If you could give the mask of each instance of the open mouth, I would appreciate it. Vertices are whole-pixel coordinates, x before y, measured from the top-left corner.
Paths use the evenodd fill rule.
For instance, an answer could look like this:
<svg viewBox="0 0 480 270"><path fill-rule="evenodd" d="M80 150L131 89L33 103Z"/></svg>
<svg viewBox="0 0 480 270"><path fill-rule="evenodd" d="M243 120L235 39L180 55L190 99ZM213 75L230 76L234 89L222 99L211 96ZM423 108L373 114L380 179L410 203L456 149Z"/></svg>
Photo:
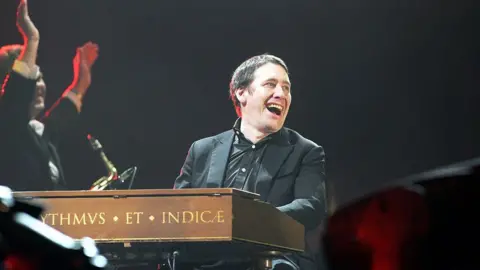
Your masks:
<svg viewBox="0 0 480 270"><path fill-rule="evenodd" d="M281 105L275 104L267 104L266 109L267 107L267 110L276 115L279 116L282 114L283 108Z"/></svg>

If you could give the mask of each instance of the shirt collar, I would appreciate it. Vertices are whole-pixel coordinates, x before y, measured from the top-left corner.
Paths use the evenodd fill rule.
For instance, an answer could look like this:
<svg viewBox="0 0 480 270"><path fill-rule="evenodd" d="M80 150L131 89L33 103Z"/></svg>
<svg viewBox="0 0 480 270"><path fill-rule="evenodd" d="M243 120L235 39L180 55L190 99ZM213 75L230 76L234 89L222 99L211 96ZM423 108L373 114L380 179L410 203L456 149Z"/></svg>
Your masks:
<svg viewBox="0 0 480 270"><path fill-rule="evenodd" d="M40 122L37 120L32 120L28 123L39 136L42 136L45 128L44 124Z"/></svg>
<svg viewBox="0 0 480 270"><path fill-rule="evenodd" d="M276 141L274 142L283 143L288 143L288 137L284 127L283 126L280 130L267 136L266 138L261 141L263 141L266 139ZM240 129L241 123L241 118L237 118L233 126L233 130L238 137L240 135L245 138L243 134Z"/></svg>

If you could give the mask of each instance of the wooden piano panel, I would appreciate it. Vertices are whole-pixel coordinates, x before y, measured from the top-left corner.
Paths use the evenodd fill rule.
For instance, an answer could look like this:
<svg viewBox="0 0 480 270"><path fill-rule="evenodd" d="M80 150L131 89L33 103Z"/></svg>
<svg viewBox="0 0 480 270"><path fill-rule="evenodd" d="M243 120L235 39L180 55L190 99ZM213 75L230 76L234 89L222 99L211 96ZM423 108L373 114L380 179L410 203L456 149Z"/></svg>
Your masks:
<svg viewBox="0 0 480 270"><path fill-rule="evenodd" d="M176 196L124 196L120 195L91 197L91 195L104 195L100 193L90 192L78 193L86 196L61 196L69 193L59 192L48 198L36 198L35 201L42 203L48 208L41 216L43 222L74 238L80 238L86 236L90 237L99 242L154 241L214 241L231 240L232 216L232 196L198 196L194 195ZM38 193L32 194L23 193L22 195L38 195Z"/></svg>
<svg viewBox="0 0 480 270"><path fill-rule="evenodd" d="M126 190L104 191L62 191L40 192L18 192L15 196L41 203L47 208L41 218L45 223L74 238L90 237L100 243L109 243L116 242L146 244L153 242L171 243L173 245L188 243L197 246L199 250L205 249L203 243L220 242L224 245L215 252L239 247L248 251L255 247L267 250L304 251L304 230L303 226L271 205L257 200L259 195L234 189L189 189L175 190L164 190Z"/></svg>

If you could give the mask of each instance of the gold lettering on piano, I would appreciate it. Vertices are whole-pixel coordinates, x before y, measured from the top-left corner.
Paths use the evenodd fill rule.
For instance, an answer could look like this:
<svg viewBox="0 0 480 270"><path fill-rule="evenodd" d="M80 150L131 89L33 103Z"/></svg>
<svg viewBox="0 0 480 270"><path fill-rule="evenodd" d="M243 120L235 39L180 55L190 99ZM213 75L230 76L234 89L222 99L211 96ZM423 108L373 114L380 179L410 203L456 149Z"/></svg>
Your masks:
<svg viewBox="0 0 480 270"><path fill-rule="evenodd" d="M86 225L86 216L85 214L81 215L78 215L74 214L74 218L73 225Z"/></svg>
<svg viewBox="0 0 480 270"><path fill-rule="evenodd" d="M140 215L143 215L143 212L126 212L126 224L140 224ZM134 218L135 215L135 220Z"/></svg>
<svg viewBox="0 0 480 270"><path fill-rule="evenodd" d="M61 226L66 225L70 225L70 213L65 213L67 214L61 213L60 214L60 224Z"/></svg>
<svg viewBox="0 0 480 270"><path fill-rule="evenodd" d="M217 220L217 223L223 223L225 222L224 217L224 211L217 211L217 215L216 213L215 219Z"/></svg>
<svg viewBox="0 0 480 270"><path fill-rule="evenodd" d="M211 211L204 211L200 213L200 217L201 223L211 223L209 222L204 219L204 215L207 214L211 214Z"/></svg>
<svg viewBox="0 0 480 270"><path fill-rule="evenodd" d="M169 211L161 212L161 224L197 224L220 223L225 223L225 212L222 210L204 210L202 211L185 211L171 212ZM80 213L62 212L60 213L47 213L41 214L41 219L43 223L53 226L103 225L106 224L106 212L86 212ZM125 221L119 216L108 217L109 220L113 220L114 225L120 222L129 225L141 224L141 222L144 212L125 212ZM146 217L150 222L154 222L155 216L148 213Z"/></svg>
<svg viewBox="0 0 480 270"><path fill-rule="evenodd" d="M41 215L42 222L53 226L57 225L62 226L85 225L102 225L106 222L105 218L106 214L105 212L99 212L97 213L47 213Z"/></svg>
<svg viewBox="0 0 480 270"><path fill-rule="evenodd" d="M172 223L172 220L176 221L173 223L179 223L179 216L180 212L176 212L176 215L173 214L175 213L169 212L168 213L168 218L169 222L167 223Z"/></svg>
<svg viewBox="0 0 480 270"><path fill-rule="evenodd" d="M183 211L182 214L182 223L191 223L194 219L194 213L190 211Z"/></svg>
<svg viewBox="0 0 480 270"><path fill-rule="evenodd" d="M171 212L162 212L162 224L185 224L194 223L198 224L209 223L225 223L224 214L224 210L214 211L206 210L204 211L193 211Z"/></svg>

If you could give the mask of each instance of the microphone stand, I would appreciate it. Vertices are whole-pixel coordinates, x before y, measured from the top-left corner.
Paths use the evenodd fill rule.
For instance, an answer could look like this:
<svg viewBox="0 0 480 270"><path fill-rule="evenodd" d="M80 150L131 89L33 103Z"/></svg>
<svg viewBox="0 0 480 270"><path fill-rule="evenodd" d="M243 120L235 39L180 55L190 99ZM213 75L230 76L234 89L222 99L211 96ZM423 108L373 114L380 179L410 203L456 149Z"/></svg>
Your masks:
<svg viewBox="0 0 480 270"><path fill-rule="evenodd" d="M117 170L115 166L108 158L104 152L103 147L98 140L89 134L88 134L87 138L89 141L92 148L95 152L98 152L109 174L100 178L93 183L90 190L95 191L109 189L117 189L111 186L119 185L130 179L128 189L131 189L132 185L137 173L138 168L135 166L128 169L123 172L119 175Z"/></svg>

